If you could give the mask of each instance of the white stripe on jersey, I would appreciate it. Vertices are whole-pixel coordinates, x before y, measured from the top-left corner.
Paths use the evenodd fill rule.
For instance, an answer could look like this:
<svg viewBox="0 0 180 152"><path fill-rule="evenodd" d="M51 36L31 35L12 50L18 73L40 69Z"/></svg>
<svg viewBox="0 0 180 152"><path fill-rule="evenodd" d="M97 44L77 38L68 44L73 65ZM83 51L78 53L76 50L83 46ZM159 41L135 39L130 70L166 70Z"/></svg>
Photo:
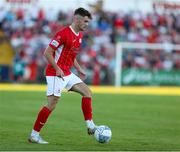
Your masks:
<svg viewBox="0 0 180 152"><path fill-rule="evenodd" d="M63 44L62 46L58 48L55 52L55 61L57 64L58 61L64 46Z"/></svg>

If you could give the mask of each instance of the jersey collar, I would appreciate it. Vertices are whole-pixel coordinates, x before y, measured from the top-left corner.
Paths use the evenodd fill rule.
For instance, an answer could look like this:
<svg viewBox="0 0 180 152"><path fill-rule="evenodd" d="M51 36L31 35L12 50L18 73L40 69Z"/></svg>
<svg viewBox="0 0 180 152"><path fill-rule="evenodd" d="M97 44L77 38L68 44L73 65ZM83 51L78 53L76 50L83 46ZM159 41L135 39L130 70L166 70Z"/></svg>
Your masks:
<svg viewBox="0 0 180 152"><path fill-rule="evenodd" d="M71 26L69 26L72 32L77 36L79 36L79 31L77 34Z"/></svg>

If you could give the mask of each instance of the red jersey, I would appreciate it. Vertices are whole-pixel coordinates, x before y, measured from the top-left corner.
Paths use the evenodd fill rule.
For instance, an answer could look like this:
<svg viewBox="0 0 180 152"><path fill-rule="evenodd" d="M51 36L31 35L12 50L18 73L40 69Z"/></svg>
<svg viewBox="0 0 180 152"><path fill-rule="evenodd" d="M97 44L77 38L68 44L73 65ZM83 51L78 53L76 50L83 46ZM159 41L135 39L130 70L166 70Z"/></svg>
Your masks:
<svg viewBox="0 0 180 152"><path fill-rule="evenodd" d="M78 34L73 30L71 26L68 26L56 33L56 34L53 38L49 44L50 47L55 50L55 51L53 55L54 59L57 64L63 71L65 75L66 76L70 74L71 74L70 68L74 65L74 60L79 51L79 48L81 44L82 40L82 33L79 32ZM56 75L56 71L55 70L52 66L51 64L48 64L46 68L46 76L54 76Z"/></svg>

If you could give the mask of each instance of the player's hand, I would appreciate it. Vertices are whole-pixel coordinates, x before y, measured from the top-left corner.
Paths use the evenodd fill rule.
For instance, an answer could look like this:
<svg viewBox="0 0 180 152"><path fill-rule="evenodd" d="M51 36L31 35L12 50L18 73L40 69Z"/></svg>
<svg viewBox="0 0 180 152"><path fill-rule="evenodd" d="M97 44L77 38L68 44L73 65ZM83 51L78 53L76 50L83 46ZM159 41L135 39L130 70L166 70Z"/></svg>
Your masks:
<svg viewBox="0 0 180 152"><path fill-rule="evenodd" d="M60 77L60 79L61 77L64 82L64 77L63 79L64 75L64 72L59 68L57 68L56 71L56 76Z"/></svg>

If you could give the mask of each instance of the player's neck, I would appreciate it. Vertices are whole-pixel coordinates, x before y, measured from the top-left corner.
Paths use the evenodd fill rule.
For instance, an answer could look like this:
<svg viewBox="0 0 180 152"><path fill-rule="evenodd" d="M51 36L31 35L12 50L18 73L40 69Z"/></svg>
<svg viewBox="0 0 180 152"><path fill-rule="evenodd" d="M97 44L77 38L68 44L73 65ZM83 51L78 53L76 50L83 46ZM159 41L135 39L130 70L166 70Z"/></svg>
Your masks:
<svg viewBox="0 0 180 152"><path fill-rule="evenodd" d="M73 30L76 34L79 34L80 31L79 30L75 25L76 24L71 23L73 24L70 25Z"/></svg>

